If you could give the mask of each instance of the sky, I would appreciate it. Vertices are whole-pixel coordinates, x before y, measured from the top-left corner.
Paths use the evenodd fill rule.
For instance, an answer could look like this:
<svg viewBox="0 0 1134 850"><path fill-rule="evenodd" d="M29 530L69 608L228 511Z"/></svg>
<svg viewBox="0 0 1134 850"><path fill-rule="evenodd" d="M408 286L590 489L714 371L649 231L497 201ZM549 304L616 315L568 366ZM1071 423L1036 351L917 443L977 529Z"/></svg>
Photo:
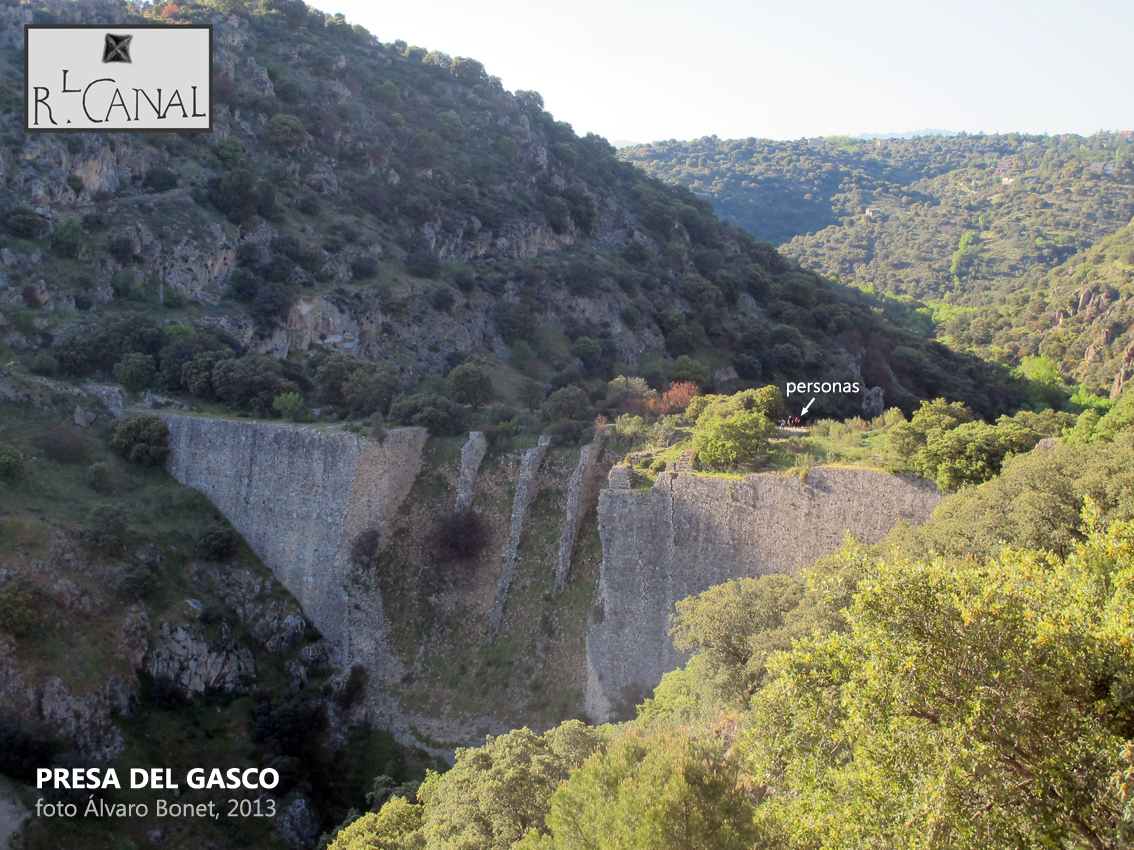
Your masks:
<svg viewBox="0 0 1134 850"><path fill-rule="evenodd" d="M416 0L395 3L366 0L312 0L323 12L340 12L387 43L396 40L478 60L508 88L540 91L549 112L581 133L594 132L614 141L644 142L703 137L797 139L802 137L935 129L973 132L1088 133L1134 128L1134 51L1134 4L1122 0L939 2L924 0L803 1L661 0L575 0L569 3L510 0Z"/></svg>

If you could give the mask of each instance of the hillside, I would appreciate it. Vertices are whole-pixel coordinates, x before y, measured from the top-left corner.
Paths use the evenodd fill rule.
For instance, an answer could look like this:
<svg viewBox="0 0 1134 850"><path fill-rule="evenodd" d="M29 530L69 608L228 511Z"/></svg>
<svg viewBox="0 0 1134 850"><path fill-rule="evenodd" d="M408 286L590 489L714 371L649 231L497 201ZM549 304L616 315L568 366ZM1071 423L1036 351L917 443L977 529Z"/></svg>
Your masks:
<svg viewBox="0 0 1134 850"><path fill-rule="evenodd" d="M290 0L272 0L263 12L222 14L208 5L163 6L163 20L214 23L216 38L214 135L25 136L19 128L22 23L126 18L126 7L72 2L33 12L29 6L0 6L5 77L0 178L6 356L28 361L69 337L81 337L104 317L132 309L184 327L220 329L247 350L290 359L309 375L320 355L335 351L390 365L403 392L470 359L493 370L499 401L516 401L525 378L550 389L639 373L661 390L674 378L696 376L706 386L856 373L911 411L919 397L946 392L989 414L1014 404L1004 377L900 328L906 312L807 271L740 229L721 223L706 202L631 168L601 137L580 137L550 114L536 92L508 92L474 60L389 42ZM63 357L65 372L107 372L115 363ZM939 377L928 386L924 364Z"/></svg>
<svg viewBox="0 0 1134 850"><path fill-rule="evenodd" d="M866 141L838 138L796 142L702 140L681 143L671 142L625 149L620 155L655 175L685 186L712 202L719 213L763 238L781 245L782 252L838 280L920 306L929 329L955 315L957 310L1012 301L1037 278L1129 223L1134 211L1134 141L1126 135L1106 134L1084 138L1073 136L968 136ZM1015 346L977 349L1011 364L1036 351L1041 341L1026 332L1014 335ZM988 327L969 317L948 325L948 339L969 342L972 338L956 330L969 323L979 339ZM1066 374L1082 374L1071 366Z"/></svg>

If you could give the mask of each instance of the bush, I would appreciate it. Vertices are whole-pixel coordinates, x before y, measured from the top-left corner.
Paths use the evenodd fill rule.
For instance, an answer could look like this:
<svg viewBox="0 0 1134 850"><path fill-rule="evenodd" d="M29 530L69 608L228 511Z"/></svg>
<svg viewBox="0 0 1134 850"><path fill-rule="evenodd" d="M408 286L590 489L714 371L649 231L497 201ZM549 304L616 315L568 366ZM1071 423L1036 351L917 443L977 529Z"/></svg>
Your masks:
<svg viewBox="0 0 1134 850"><path fill-rule="evenodd" d="M9 445L0 450L0 479L14 480L22 477L23 473L23 462L19 451L14 447Z"/></svg>
<svg viewBox="0 0 1134 850"><path fill-rule="evenodd" d="M99 504L88 514L85 538L104 554L120 553L125 550L134 534L127 521L126 507L120 504Z"/></svg>
<svg viewBox="0 0 1134 850"><path fill-rule="evenodd" d="M55 230L51 238L52 248L59 256L75 258L79 257L82 252L84 245L82 234L82 227L78 219L68 219Z"/></svg>
<svg viewBox="0 0 1134 850"><path fill-rule="evenodd" d="M31 630L39 620L41 605L44 599L44 593L31 581L22 575L0 587L0 631L17 636L22 636Z"/></svg>
<svg viewBox="0 0 1134 850"><path fill-rule="evenodd" d="M126 355L114 366L114 374L119 383L129 391L140 391L148 388L153 385L157 372L154 357L147 354L131 353Z"/></svg>
<svg viewBox="0 0 1134 850"><path fill-rule="evenodd" d="M161 420L151 415L137 415L121 418L114 423L110 446L117 453L129 461L142 466L158 465L163 464L168 454L168 443L169 431L167 425Z"/></svg>
<svg viewBox="0 0 1134 850"><path fill-rule="evenodd" d="M198 555L208 561L219 562L227 561L237 550L239 539L237 534L228 524L214 523L207 527L197 542L196 549Z"/></svg>
<svg viewBox="0 0 1134 850"><path fill-rule="evenodd" d="M49 377L56 375L59 371L60 367L58 360L54 357L50 355L41 354L33 358L29 364L29 370L34 374Z"/></svg>
<svg viewBox="0 0 1134 850"><path fill-rule="evenodd" d="M363 280L372 278L377 273L379 265L377 260L373 257L368 255L364 255L353 258L350 264L351 274L354 279Z"/></svg>
<svg viewBox="0 0 1134 850"><path fill-rule="evenodd" d="M32 239L37 239L43 234L45 227L44 218L37 213L31 207L21 206L7 210L0 217L0 223L8 233L19 238Z"/></svg>
<svg viewBox="0 0 1134 850"><path fill-rule="evenodd" d="M273 407L282 417L290 419L294 421L304 407L303 397L298 392L290 392L278 395L273 402Z"/></svg>
<svg viewBox="0 0 1134 850"><path fill-rule="evenodd" d="M296 384L284 378L280 364L272 356L256 354L237 359L225 359L217 363L210 376L216 396L221 400L240 408L248 409L260 415L271 415L274 411L273 402L280 394L299 391Z"/></svg>
<svg viewBox="0 0 1134 850"><path fill-rule="evenodd" d="M441 266L439 258L431 251L423 249L411 252L405 257L405 268L412 275L425 278L436 278L440 272Z"/></svg>
<svg viewBox="0 0 1134 850"><path fill-rule="evenodd" d="M482 517L469 507L452 513L440 522L436 532L436 542L442 556L458 560L470 560L480 554L488 541L488 528Z"/></svg>
<svg viewBox="0 0 1134 850"><path fill-rule="evenodd" d="M143 182L143 187L157 193L166 192L177 188L178 183L178 179L175 173L168 168L158 167L150 170L147 174Z"/></svg>
<svg viewBox="0 0 1134 850"><path fill-rule="evenodd" d="M68 463L76 462L84 457L88 449L86 439L72 427L61 425L42 435L35 438L34 443L46 457L57 462Z"/></svg>
<svg viewBox="0 0 1134 850"><path fill-rule="evenodd" d="M96 327L69 335L55 344L54 352L64 373L75 375L85 375L99 369L110 369L129 353L142 353L156 356L162 349L164 338L162 327L154 317L143 313L129 312L105 316Z"/></svg>
<svg viewBox="0 0 1134 850"><path fill-rule="evenodd" d="M413 395L398 395L390 406L390 419L396 423L427 428L431 434L439 436L455 436L463 431L464 421L462 409L450 401L434 393L422 393Z"/></svg>
<svg viewBox="0 0 1134 850"><path fill-rule="evenodd" d="M96 462L89 467L86 478L88 486L96 492L101 494L106 495L112 492L114 488L114 484L110 465L104 462Z"/></svg>
<svg viewBox="0 0 1134 850"><path fill-rule="evenodd" d="M158 585L157 576L150 566L143 564L133 564L125 568L120 576L117 588L117 592L122 599L129 602L147 599L154 593Z"/></svg>
<svg viewBox="0 0 1134 850"><path fill-rule="evenodd" d="M732 469L751 466L759 454L766 452L769 447L768 440L778 432L772 422L760 412L741 410L726 417L712 420L698 427L693 442L699 461L708 466L720 469Z"/></svg>

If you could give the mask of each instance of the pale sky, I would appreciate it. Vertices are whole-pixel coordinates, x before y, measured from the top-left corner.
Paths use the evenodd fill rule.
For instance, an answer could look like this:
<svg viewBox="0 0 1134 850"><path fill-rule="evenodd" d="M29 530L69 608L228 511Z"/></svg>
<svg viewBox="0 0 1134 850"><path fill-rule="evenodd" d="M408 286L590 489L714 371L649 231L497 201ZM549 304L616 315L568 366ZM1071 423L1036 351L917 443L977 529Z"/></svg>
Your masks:
<svg viewBox="0 0 1134 850"><path fill-rule="evenodd" d="M590 0L551 4L532 0L420 0L385 4L362 0L314 0L326 12L340 12L387 43L399 39L430 49L477 59L509 89L534 89L543 95L547 109L578 132L637 142L705 137L797 139L804 136L906 131L927 128L974 132L1080 133L1134 128L1134 4L1120 0L986 0L982 2L783 0L779 2Z"/></svg>

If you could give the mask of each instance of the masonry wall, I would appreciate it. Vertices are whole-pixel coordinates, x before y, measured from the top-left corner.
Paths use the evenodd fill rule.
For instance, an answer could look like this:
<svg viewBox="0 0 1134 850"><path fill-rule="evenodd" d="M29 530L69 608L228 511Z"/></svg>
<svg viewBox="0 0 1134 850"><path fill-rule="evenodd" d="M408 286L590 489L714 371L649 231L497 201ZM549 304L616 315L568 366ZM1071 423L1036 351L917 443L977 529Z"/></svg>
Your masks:
<svg viewBox="0 0 1134 850"><path fill-rule="evenodd" d="M373 667L385 664L383 616L380 601L363 609L348 602L347 586L351 544L358 534L370 527L385 528L411 487L420 467L426 431L412 428L391 431L383 442L350 434L293 425L164 414L170 429L169 470L179 481L204 493L221 510L285 587L295 595L307 615L324 636L336 665L365 659Z"/></svg>
<svg viewBox="0 0 1134 850"><path fill-rule="evenodd" d="M601 618L589 628L587 643L588 682L586 708L595 720L607 719L620 704L637 700L657 686L663 674L683 664L686 658L672 647L669 618L677 601L734 578L796 572L838 549L848 532L864 542L877 542L899 522L924 523L942 496L932 483L869 470L842 468L812 468L803 483L796 475L752 474L741 479L662 473L651 491L605 489L600 493L599 518L603 555L598 595Z"/></svg>

